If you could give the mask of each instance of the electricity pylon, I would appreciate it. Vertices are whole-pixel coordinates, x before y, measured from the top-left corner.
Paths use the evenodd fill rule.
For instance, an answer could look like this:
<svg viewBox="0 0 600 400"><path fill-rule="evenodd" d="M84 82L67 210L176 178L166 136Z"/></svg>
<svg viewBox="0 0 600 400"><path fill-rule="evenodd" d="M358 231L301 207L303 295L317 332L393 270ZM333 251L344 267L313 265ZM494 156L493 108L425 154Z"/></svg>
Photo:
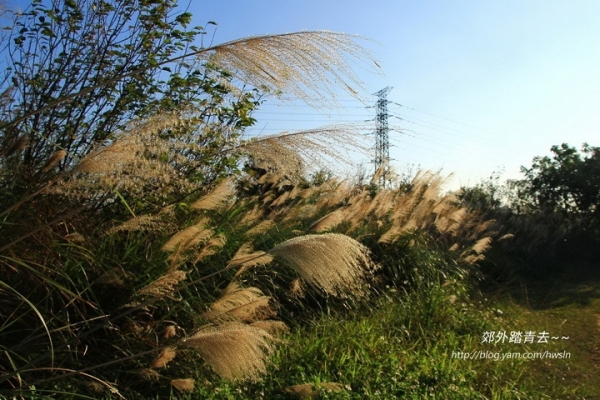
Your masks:
<svg viewBox="0 0 600 400"><path fill-rule="evenodd" d="M376 121L376 129L375 133L376 137L375 152L375 157L374 161L375 167L375 174L378 175L378 184L381 188L385 187L388 180L390 156L389 153L389 135L388 118L387 103L388 105L387 95L393 88L388 86L372 95L379 96L376 105L377 110Z"/></svg>

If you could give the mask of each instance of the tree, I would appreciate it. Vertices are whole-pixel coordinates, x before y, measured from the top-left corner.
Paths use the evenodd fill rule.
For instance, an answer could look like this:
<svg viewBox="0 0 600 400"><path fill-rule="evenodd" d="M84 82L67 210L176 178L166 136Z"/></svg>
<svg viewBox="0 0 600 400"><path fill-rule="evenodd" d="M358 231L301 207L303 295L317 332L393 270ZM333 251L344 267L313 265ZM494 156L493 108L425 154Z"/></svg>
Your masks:
<svg viewBox="0 0 600 400"><path fill-rule="evenodd" d="M192 18L190 12L177 12L176 0L134 0L112 1L74 0L34 0L29 8L15 16L4 54L5 75L0 88L4 94L0 138L0 152L6 156L3 160L11 176L2 181L2 190L19 191L18 184L30 187L46 180L48 175L68 169L100 143L111 139L113 134L134 118L145 118L155 114L187 107L204 123L218 122L222 128L218 134L234 136L234 130L225 127L242 128L253 123L250 113L258 104L258 93L254 91L232 93L229 83L233 77L224 70L207 63L168 62L173 58L200 49L194 44L205 31L202 27L187 28ZM210 137L212 145L220 141L215 137Z"/></svg>
<svg viewBox="0 0 600 400"><path fill-rule="evenodd" d="M552 158L547 156L534 158L532 168L522 167L521 171L525 174L526 178L521 190L541 212L559 213L571 217L582 218L591 223L597 222L600 215L600 148L583 144L581 152L565 143L560 146L553 146L551 150L553 154Z"/></svg>

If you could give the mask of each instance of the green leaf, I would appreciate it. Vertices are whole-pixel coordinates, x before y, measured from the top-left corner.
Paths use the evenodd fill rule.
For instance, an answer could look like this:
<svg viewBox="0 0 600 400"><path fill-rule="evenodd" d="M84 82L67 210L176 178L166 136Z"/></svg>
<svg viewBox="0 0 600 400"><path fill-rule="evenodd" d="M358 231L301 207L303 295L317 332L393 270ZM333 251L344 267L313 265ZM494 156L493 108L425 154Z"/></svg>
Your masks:
<svg viewBox="0 0 600 400"><path fill-rule="evenodd" d="M46 27L44 27L43 29L42 27L41 33L42 35L50 37L56 37L56 36L52 30Z"/></svg>
<svg viewBox="0 0 600 400"><path fill-rule="evenodd" d="M192 14L188 12L186 12L181 14L175 18L175 21L185 27L186 26L190 23L192 18Z"/></svg>

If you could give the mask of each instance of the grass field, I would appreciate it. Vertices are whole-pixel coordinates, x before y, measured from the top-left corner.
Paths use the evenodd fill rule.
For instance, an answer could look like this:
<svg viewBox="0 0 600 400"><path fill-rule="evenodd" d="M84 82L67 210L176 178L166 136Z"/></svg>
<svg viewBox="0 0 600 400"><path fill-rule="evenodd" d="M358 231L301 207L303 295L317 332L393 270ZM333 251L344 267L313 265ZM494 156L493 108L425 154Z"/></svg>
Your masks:
<svg viewBox="0 0 600 400"><path fill-rule="evenodd" d="M440 287L409 295L396 291L389 291L365 310L347 315L324 315L308 326L295 326L292 333L282 338L286 345L278 347L265 380L254 384L233 385L223 381L206 382L191 398L200 394L202 398L221 399L265 398L270 399L305 398L312 396L331 399L393 398L424 399L600 399L600 281L593 271L582 274L550 277L546 280L534 282L522 281L485 294L477 301L471 302L453 298L451 288ZM539 337L529 344L482 343L484 332L520 331L549 332L548 343L538 343ZM527 353L565 354L568 358L524 359ZM479 355L477 359L463 359L459 352ZM494 359L512 354L512 359Z"/></svg>

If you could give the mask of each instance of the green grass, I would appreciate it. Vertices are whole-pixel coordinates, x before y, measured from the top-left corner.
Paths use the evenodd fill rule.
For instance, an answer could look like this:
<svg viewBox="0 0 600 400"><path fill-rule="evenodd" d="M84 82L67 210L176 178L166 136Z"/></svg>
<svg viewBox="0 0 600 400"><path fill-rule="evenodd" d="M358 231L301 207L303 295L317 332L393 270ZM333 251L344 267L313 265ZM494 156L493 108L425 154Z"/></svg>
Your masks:
<svg viewBox="0 0 600 400"><path fill-rule="evenodd" d="M34 358L44 356L33 375L35 387L21 387L23 398L49 398L60 393L63 398L122 398L106 389L112 385L126 398L287 399L289 386L305 384L319 387L331 381L339 385L339 392L321 392L321 398L348 399L374 398L379 399L595 399L599 391L596 378L600 362L599 339L600 335L600 275L593 269L564 268L544 279L520 277L512 264L497 261L498 271L516 271L499 286L500 278L475 290L475 279L494 275L461 261L458 253L444 250L447 246L422 232L409 234L392 244L378 244L376 235L361 236L381 266L373 280L373 296L367 300L335 299L318 290L307 290L306 297L298 299L289 293L290 283L298 274L279 261L250 269L241 279L244 286L256 286L278 303L278 317L289 325L292 333L280 337L267 372L261 381L236 383L219 378L199 355L181 345L177 357L165 368L155 368L155 380L144 375L161 347L175 345L206 323L200 315L231 280L235 270L210 276L224 267L242 244L251 238L255 250L267 250L295 235L296 223L274 225L267 233L254 237L237 227L239 209L211 213L216 232L223 233L229 240L219 252L201 263L187 263L185 269L194 279L211 275L178 292L176 297L157 300L128 312L122 308L140 289L164 274L170 265L160 248L165 235L143 232L108 235L86 247L61 242L60 258L39 265L17 260L12 262L54 291L36 291L35 303L24 303L18 295L7 297L21 308L22 316L0 329L0 333L17 344L0 343L12 370ZM524 332L529 330L566 338L546 344L481 343L485 332ZM496 355L568 351L569 359L492 358ZM196 382L193 393L181 394L171 385L171 379L193 378ZM164 338L166 326L177 326L177 337ZM67 369L89 372L90 376L75 374L63 376ZM53 371L46 367L53 356L60 362ZM25 344L36 342L36 346L23 346L21 332L29 332ZM102 315L116 315L108 325ZM475 359L462 358L462 354L477 354ZM34 329L16 331L17 324ZM184 213L180 218L188 222L192 217ZM5 294L14 287L4 284ZM52 349L46 337L52 333ZM106 283L116 276L120 282ZM86 323L74 323L76 317Z"/></svg>
<svg viewBox="0 0 600 400"><path fill-rule="evenodd" d="M566 264L559 272L547 276L543 279L520 279L505 287L498 293L490 293L496 303L505 308L510 318L510 325L507 329L522 330L529 329L538 331L545 330L562 338L546 344L537 344L532 346L534 351L545 350L556 352L564 351L570 354L570 359L532 360L524 368L522 385L533 398L552 399L600 399L600 382L598 378L600 371L600 271L592 266L583 266L575 264Z"/></svg>
<svg viewBox="0 0 600 400"><path fill-rule="evenodd" d="M399 398L418 399L424 398L453 399L519 398L523 394L515 383L519 378L522 361L465 360L452 356L455 351L474 351L485 347L480 344L482 331L490 326L501 326L502 320L483 306L476 307L467 303L448 299L453 290L440 286L427 292L426 296L424 292L407 294L396 291L390 291L372 303L369 310L357 311L354 316L324 315L309 325L293 327L293 333L285 337L273 358L269 373L260 383L234 385L221 381L203 382L191 398L238 399L249 398L290 399L285 387L306 383L318 385L322 382L337 382L345 388L339 392L324 393L322 398L350 399L374 398L389 399Z"/></svg>
<svg viewBox="0 0 600 400"><path fill-rule="evenodd" d="M122 392L128 399L144 393L145 398L245 399L249 398L286 399L292 397L285 390L291 385L338 382L344 390L337 392L322 392L321 399L360 399L367 398L390 399L597 399L600 391L597 379L600 362L600 280L596 271L570 270L543 280L519 280L491 291L489 286L484 293L469 293L467 284L457 278L444 280L433 273L439 254L431 248L426 258L422 251L409 262L417 266L418 260L431 262L431 268L405 270L408 285L385 289L367 304L352 310L330 307L310 318L302 318L291 326L292 333L281 337L267 374L261 382L235 383L220 379L198 359L194 370L173 365L160 373L165 377L154 383L136 384L135 369L150 361L144 357L140 365L118 365L120 383L130 385L135 390ZM546 344L481 343L484 332L506 331L548 331L552 336L569 337ZM460 352L469 353L480 351L494 353L569 352L570 359L463 359L455 356ZM50 398L60 390L66 398L99 398L100 393L87 390L79 384L70 385L45 388L48 397L38 390L30 393L33 398ZM196 378L196 390L191 394L181 394L169 386L169 375ZM183 302L164 314L170 317L184 309L198 306ZM138 264L126 254L120 259ZM106 398L117 398L104 391ZM417 279L424 272L426 279Z"/></svg>
<svg viewBox="0 0 600 400"><path fill-rule="evenodd" d="M269 373L262 382L237 385L220 380L203 382L191 398L198 396L209 399L238 399L251 398L284 399L291 398L285 387L307 383L317 385L323 382L338 382L345 388L339 392L323 392L321 398L338 399L378 398L437 399L599 399L600 387L597 380L600 357L598 346L600 335L600 298L595 281L563 281L550 280L527 289L528 297L522 288L511 296L505 291L498 298L492 293L485 294L492 300L470 301L465 295L452 302L450 296L457 291L451 285L430 287L426 290L407 292L389 290L367 308L353 313L323 315L311 324L293 327L293 332L285 337L273 358ZM553 336L566 337L570 339L551 340L548 344L481 343L484 331L523 331L547 331ZM461 359L453 356L457 351L474 352L479 350L496 354L535 352L570 352L569 359ZM543 290L556 292L556 296L544 308L542 303L524 305L527 298L548 298Z"/></svg>

